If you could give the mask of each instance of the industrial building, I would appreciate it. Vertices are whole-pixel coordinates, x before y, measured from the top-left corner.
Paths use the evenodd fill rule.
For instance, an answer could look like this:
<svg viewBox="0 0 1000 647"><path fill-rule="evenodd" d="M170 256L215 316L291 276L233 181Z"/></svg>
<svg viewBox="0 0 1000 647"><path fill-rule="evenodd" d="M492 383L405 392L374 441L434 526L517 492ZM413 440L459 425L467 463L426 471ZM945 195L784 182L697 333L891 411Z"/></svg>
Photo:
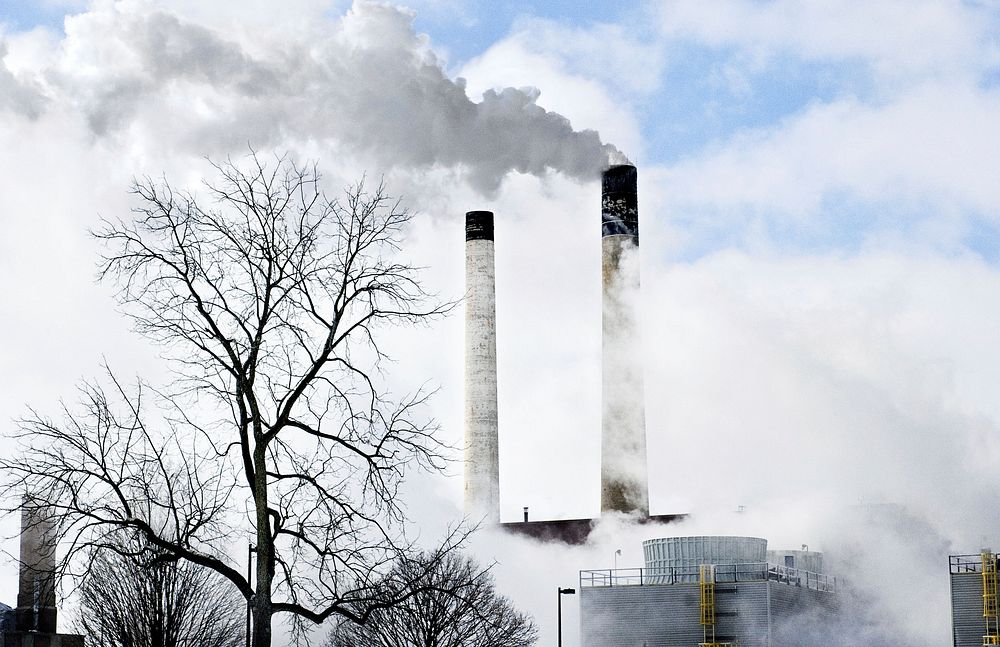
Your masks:
<svg viewBox="0 0 1000 647"><path fill-rule="evenodd" d="M978 554L955 555L949 556L950 587L952 611L953 643L954 647L978 647L992 645L1000 645L1000 627L998 627L998 597L997 555L990 550L985 549Z"/></svg>
<svg viewBox="0 0 1000 647"><path fill-rule="evenodd" d="M768 561L767 540L754 537L703 536L654 539L643 542L644 568L580 571L581 644L585 647L779 647L801 644L803 628L814 632L835 618L839 607L836 578L826 574ZM822 553L803 551L771 551L786 563L803 563L822 567Z"/></svg>
<svg viewBox="0 0 1000 647"><path fill-rule="evenodd" d="M611 166L602 173L601 216L602 290L602 380L601 511L628 514L641 523L667 523L684 515L649 516L642 354L638 343L636 307L639 285L637 170L631 163ZM487 211L471 211L466 214L465 237L466 296L465 321L465 464L464 497L466 515L491 523L499 523L499 433L497 397L496 316L494 249L494 213ZM506 530L544 540L581 544L586 541L595 520L587 519L529 521L526 508L524 522L502 524Z"/></svg>

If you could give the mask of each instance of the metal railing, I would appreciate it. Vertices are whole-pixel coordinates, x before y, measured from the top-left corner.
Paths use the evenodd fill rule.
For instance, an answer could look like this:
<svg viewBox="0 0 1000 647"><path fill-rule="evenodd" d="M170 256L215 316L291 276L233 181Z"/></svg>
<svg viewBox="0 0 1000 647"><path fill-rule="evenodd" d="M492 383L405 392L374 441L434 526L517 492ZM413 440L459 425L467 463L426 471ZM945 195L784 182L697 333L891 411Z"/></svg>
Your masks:
<svg viewBox="0 0 1000 647"><path fill-rule="evenodd" d="M981 553L976 554L960 555L953 555L949 556L949 571L951 574L972 573L982 573L983 562Z"/></svg>
<svg viewBox="0 0 1000 647"><path fill-rule="evenodd" d="M824 592L837 592L837 577L779 565L762 562L759 563L729 564L715 565L715 583L720 584L759 581L774 581ZM595 588L619 586L641 586L664 585L699 582L699 565L687 565L675 567L587 570L580 571L580 588Z"/></svg>

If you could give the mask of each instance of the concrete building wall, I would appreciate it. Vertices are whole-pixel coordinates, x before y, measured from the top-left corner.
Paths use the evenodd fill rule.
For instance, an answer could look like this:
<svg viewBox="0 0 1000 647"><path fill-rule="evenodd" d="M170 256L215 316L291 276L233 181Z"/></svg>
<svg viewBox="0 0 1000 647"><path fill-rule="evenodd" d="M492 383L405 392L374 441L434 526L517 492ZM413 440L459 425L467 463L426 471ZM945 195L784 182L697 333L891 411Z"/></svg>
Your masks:
<svg viewBox="0 0 1000 647"><path fill-rule="evenodd" d="M981 647L983 643L983 637L986 631L985 620L983 616L983 590L981 573L969 572L971 573L951 573L950 578L950 585L953 627L953 647Z"/></svg>
<svg viewBox="0 0 1000 647"><path fill-rule="evenodd" d="M493 213L484 211L474 211L466 214L466 286L465 315L465 472L464 496L465 513L477 521L482 518L491 523L499 523L499 473L496 356L495 271L493 229Z"/></svg>

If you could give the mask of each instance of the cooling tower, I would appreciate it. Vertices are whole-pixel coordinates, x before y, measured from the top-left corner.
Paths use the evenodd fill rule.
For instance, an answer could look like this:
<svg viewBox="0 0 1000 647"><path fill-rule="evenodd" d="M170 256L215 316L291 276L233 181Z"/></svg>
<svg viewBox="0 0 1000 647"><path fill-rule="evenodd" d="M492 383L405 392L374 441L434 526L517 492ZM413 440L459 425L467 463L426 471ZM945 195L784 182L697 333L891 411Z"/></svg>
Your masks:
<svg viewBox="0 0 1000 647"><path fill-rule="evenodd" d="M466 214L465 388L465 471L464 498L466 514L476 520L483 518L488 522L499 523L498 411L497 399L494 243L493 236L494 214L487 211L471 211Z"/></svg>
<svg viewBox="0 0 1000 647"><path fill-rule="evenodd" d="M601 512L615 511L648 516L648 505L643 374L636 317L636 304L639 292L638 216L637 209L637 171L633 165L615 165L602 173L602 273L603 277L602 398L602 463Z"/></svg>

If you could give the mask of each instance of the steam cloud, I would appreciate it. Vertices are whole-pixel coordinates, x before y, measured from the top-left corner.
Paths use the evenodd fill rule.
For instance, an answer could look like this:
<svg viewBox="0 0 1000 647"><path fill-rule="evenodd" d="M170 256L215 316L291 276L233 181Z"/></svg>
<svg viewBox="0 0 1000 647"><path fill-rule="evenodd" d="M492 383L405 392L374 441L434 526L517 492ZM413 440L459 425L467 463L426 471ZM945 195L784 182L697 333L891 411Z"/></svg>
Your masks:
<svg viewBox="0 0 1000 647"><path fill-rule="evenodd" d="M802 508L794 504L790 510L700 513L668 525L640 525L623 515L604 516L596 525L587 545L575 546L540 542L500 532L482 532L473 539L477 556L498 561L494 571L502 590L528 610L547 609L551 602L551 592L558 586L574 586L581 569L609 569L615 566L616 550L623 550L617 564L619 568L643 567L642 541L660 537L717 534L767 537L769 549L797 548L803 541L822 539L821 544L810 543L810 549L824 552L824 572L839 578L833 613L827 606L809 606L796 616L783 616L775 629L774 642L789 647L861 647L888 647L902 644L926 647L943 644L950 632L947 554L957 550L926 521L900 505L871 505L836 507L806 521ZM564 604L563 632L567 644L581 644L578 598ZM536 617L542 630L542 642L555 639L555 619L546 613ZM525 569L524 564L546 564L543 569ZM590 627L600 619L590 618Z"/></svg>
<svg viewBox="0 0 1000 647"><path fill-rule="evenodd" d="M281 146L286 139L330 139L374 156L380 164L413 168L450 167L462 169L472 185L482 192L493 192L509 171L540 175L553 170L578 179L593 179L605 165L625 158L593 130L575 131L567 118L538 106L539 91L531 88L490 90L477 104L466 96L464 79L450 79L422 36L413 31L411 14L395 7L359 0L339 22L326 22L313 38L300 37L290 42L253 42L254 52L217 32L162 11L153 11L131 3L109 3L66 20L66 36L59 54L48 68L16 76L0 65L0 106L34 118L50 103L69 105L82 114L94 135L105 137L127 128L171 129L173 145L201 154L217 154L244 147L248 141L260 147ZM34 84L45 88L44 96L31 89Z"/></svg>

